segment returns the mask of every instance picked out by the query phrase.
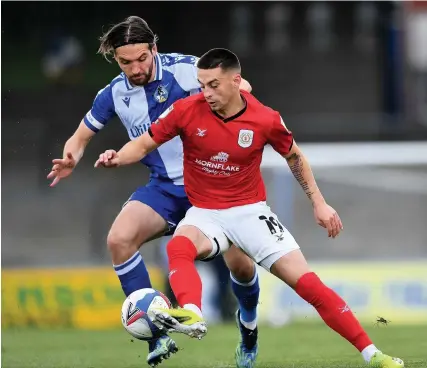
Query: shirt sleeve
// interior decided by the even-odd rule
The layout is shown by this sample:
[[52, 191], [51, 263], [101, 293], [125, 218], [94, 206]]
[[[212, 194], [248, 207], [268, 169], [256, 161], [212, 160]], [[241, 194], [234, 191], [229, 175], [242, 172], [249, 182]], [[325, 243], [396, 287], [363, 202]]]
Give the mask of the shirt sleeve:
[[276, 113], [274, 117], [273, 123], [268, 136], [267, 141], [274, 149], [276, 151], [283, 156], [283, 155], [287, 155], [290, 151], [292, 147], [293, 143], [293, 136], [292, 132], [288, 130], [282, 118], [279, 113]]
[[103, 128], [111, 118], [112, 118], [116, 115], [115, 110], [111, 87], [112, 86], [108, 85], [99, 91], [96, 96], [93, 103], [91, 110], [87, 113], [83, 119], [88, 128], [95, 132], [97, 132]]
[[181, 130], [181, 120], [180, 105], [179, 101], [176, 102], [163, 112], [156, 121], [152, 124], [148, 130], [148, 133], [157, 144], [161, 144], [166, 142], [179, 135]]

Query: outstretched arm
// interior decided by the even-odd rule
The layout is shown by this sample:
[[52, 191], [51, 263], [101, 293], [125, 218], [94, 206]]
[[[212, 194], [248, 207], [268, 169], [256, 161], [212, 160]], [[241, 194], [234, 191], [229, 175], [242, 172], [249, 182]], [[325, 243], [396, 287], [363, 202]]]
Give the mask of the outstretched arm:
[[60, 180], [68, 177], [72, 172], [82, 157], [86, 147], [91, 139], [95, 134], [95, 132], [89, 129], [83, 120], [75, 132], [66, 142], [63, 151], [63, 158], [55, 159], [52, 160], [53, 165], [51, 171], [46, 178], [53, 179], [50, 185], [52, 187], [56, 185]]
[[274, 117], [268, 136], [267, 143], [271, 144], [273, 148], [285, 158], [291, 171], [312, 203], [314, 211], [314, 216], [317, 223], [328, 230], [328, 236], [334, 238], [339, 234], [342, 229], [342, 223], [337, 213], [332, 207], [327, 204], [318, 187], [308, 161], [296, 143], [293, 138], [292, 132], [288, 130], [281, 116], [277, 113]]
[[94, 167], [115, 167], [132, 164], [137, 162], [144, 158], [148, 154], [154, 150], [159, 146], [151, 137], [148, 132], [147, 132], [142, 135], [136, 139], [127, 143], [117, 152], [113, 150], [108, 150], [101, 154], [100, 154], [99, 158], [95, 163]]
[[180, 115], [177, 111], [183, 100], [180, 100], [166, 109], [150, 127], [147, 132], [136, 139], [125, 144], [120, 151], [108, 150], [101, 154], [95, 163], [94, 167], [115, 167], [132, 164], [139, 161], [162, 144], [172, 139], [180, 133]]

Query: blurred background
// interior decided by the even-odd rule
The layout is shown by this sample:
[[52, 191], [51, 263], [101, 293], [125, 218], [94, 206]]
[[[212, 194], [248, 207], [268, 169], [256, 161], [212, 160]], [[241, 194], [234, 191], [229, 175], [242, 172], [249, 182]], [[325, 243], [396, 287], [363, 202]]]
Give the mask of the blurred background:
[[[108, 148], [120, 148], [127, 140], [126, 132], [118, 120], [112, 123], [91, 142], [82, 161], [72, 176], [52, 189], [46, 179], [53, 158], [61, 157], [64, 143], [90, 108], [97, 92], [120, 72], [116, 63], [109, 64], [97, 53], [98, 37], [112, 25], [131, 15], [142, 16], [160, 37], [159, 51], [200, 55], [212, 47], [228, 47], [241, 58], [244, 77], [252, 83], [254, 96], [281, 113], [311, 162], [320, 187], [330, 204], [337, 209], [344, 223], [344, 233], [333, 242], [314, 222], [310, 204], [280, 158], [267, 149], [263, 169], [271, 205], [296, 238], [315, 270], [348, 301], [361, 318], [370, 321], [383, 314], [397, 323], [421, 323], [427, 319], [427, 2], [222, 2], [217, 4], [196, 2], [2, 2], [2, 112], [2, 326], [69, 326], [87, 328], [102, 328], [120, 325], [119, 309], [124, 297], [112, 268], [106, 245], [107, 232], [118, 211], [136, 187], [148, 181], [148, 170], [140, 165], [109, 171], [95, 171], [92, 166], [98, 153]], [[260, 320], [278, 325], [313, 315], [311, 309], [292, 292], [261, 271]], [[228, 291], [228, 273], [220, 258], [212, 263], [200, 265], [204, 286], [204, 308], [211, 323], [227, 320], [234, 311], [235, 303]], [[163, 239], [144, 246], [141, 251], [153, 273], [154, 287], [167, 290]], [[103, 323], [90, 317], [95, 308]], [[277, 308], [276, 319], [270, 320], [271, 308]]]

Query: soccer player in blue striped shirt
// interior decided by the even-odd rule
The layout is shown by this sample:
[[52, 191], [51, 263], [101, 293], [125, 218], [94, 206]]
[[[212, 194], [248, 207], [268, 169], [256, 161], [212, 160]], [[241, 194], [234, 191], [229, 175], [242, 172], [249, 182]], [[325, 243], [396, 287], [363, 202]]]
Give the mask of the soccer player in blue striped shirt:
[[[71, 138], [66, 142], [63, 152], [63, 158], [53, 160], [53, 166], [48, 178], [53, 179], [51, 187], [70, 175], [82, 157], [85, 149], [91, 138], [114, 117], [118, 117], [132, 140], [143, 134], [157, 118], [177, 100], [200, 92], [200, 85], [197, 79], [196, 57], [174, 53], [162, 54], [157, 51], [157, 37], [143, 19], [133, 16], [115, 25], [102, 36], [99, 52], [107, 58], [112, 55], [123, 71], [97, 94], [92, 106]], [[149, 275], [139, 250], [142, 244], [157, 237], [171, 234], [191, 206], [184, 189], [183, 174], [183, 148], [181, 139], [177, 137], [146, 156], [142, 161], [151, 171], [149, 183], [138, 188], [130, 197], [115, 220], [108, 235], [107, 242], [116, 274], [120, 280], [123, 291], [127, 295], [138, 289], [151, 287]], [[235, 247], [223, 256], [231, 272], [232, 288], [239, 302], [237, 317], [241, 339], [237, 348], [236, 363], [238, 368], [251, 368], [255, 362], [258, 350], [257, 343], [256, 311], [259, 295], [258, 277], [253, 262]], [[165, 335], [149, 342], [148, 364], [154, 366], [178, 350], [175, 343], [169, 336]], [[242, 80], [241, 88], [250, 91], [251, 87], [247, 81]], [[206, 260], [216, 255], [211, 254]]]

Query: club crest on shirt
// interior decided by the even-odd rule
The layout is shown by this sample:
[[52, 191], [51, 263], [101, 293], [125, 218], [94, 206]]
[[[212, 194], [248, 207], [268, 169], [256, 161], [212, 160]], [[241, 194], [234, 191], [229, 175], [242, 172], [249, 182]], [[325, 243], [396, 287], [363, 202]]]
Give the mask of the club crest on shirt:
[[239, 131], [238, 142], [239, 146], [240, 146], [243, 148], [247, 148], [251, 146], [253, 141], [254, 132], [251, 130], [247, 130], [243, 129]]
[[164, 102], [168, 99], [168, 95], [169, 93], [167, 90], [167, 84], [166, 86], [162, 85], [159, 85], [154, 93], [154, 97], [157, 102], [159, 103], [163, 103]]

